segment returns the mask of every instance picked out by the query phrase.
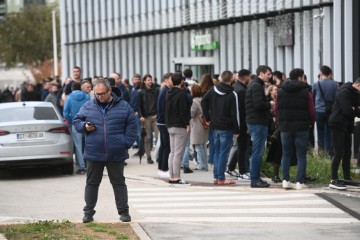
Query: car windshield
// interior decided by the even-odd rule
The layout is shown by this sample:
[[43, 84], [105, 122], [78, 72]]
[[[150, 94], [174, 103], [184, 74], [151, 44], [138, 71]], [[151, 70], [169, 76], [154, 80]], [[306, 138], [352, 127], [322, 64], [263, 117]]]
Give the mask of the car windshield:
[[57, 120], [59, 119], [54, 109], [50, 107], [21, 107], [23, 108], [4, 109], [0, 109], [0, 122], [19, 121], [23, 121], [42, 120]]

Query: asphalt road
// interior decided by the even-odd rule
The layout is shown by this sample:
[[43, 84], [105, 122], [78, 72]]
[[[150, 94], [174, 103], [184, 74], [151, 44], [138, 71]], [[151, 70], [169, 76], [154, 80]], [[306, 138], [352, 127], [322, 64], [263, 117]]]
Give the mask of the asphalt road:
[[[212, 178], [210, 172], [203, 172], [184, 175], [185, 179], [193, 183], [191, 187], [172, 187], [157, 177], [157, 165], [139, 164], [138, 158], [128, 159], [128, 165], [125, 170], [129, 193], [129, 204], [133, 222], [141, 230], [151, 239], [261, 239], [339, 239], [356, 240], [360, 239], [360, 222], [355, 213], [360, 214], [360, 203], [359, 192], [355, 190], [344, 192], [338, 192], [321, 187], [298, 191], [294, 190], [288, 191], [281, 189], [280, 185], [274, 185], [268, 189], [251, 189], [248, 183], [239, 182], [235, 186], [217, 187], [210, 184]], [[74, 222], [81, 222], [84, 203], [83, 196], [86, 176], [82, 175], [65, 176], [55, 169], [44, 169], [27, 169], [12, 171], [0, 171], [0, 224], [4, 224], [42, 219], [53, 220], [60, 220], [67, 219]], [[112, 189], [105, 171], [103, 181], [100, 187], [98, 203], [96, 209], [95, 222], [115, 222], [119, 221], [115, 206]], [[342, 204], [345, 208], [340, 208], [317, 194], [324, 194], [335, 201]], [[351, 210], [350, 215], [346, 208]]]

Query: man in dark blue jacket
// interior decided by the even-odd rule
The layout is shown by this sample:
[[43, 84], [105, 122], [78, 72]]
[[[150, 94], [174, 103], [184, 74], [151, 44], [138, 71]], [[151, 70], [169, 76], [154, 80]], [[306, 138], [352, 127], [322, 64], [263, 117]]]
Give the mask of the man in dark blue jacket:
[[73, 121], [74, 126], [78, 132], [85, 133], [86, 139], [84, 157], [88, 164], [88, 168], [85, 192], [85, 202], [83, 223], [92, 222], [98, 195], [98, 190], [102, 179], [104, 167], [106, 166], [110, 180], [113, 187], [118, 213], [121, 215], [120, 220], [124, 222], [130, 222], [131, 218], [129, 214], [128, 198], [127, 187], [125, 183], [124, 170], [124, 161], [129, 158], [128, 150], [133, 144], [136, 138], [137, 133], [136, 128], [136, 121], [134, 113], [129, 104], [117, 95], [113, 94], [109, 81], [105, 79], [101, 79], [94, 82], [94, 91], [96, 98], [87, 102], [83, 105]]

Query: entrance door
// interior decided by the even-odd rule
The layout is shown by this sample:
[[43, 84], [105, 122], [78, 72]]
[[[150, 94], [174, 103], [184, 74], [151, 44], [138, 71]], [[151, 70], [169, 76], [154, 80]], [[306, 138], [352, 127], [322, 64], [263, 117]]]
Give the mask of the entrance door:
[[189, 68], [193, 71], [193, 76], [194, 80], [196, 80], [199, 84], [201, 76], [204, 74], [210, 74], [212, 77], [214, 74], [214, 65], [185, 65], [184, 63], [183, 70]]

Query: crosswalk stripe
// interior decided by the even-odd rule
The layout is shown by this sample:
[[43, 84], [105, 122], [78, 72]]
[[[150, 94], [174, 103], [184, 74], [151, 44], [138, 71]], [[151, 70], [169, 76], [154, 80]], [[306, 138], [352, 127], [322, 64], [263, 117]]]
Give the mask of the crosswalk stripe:
[[[179, 191], [173, 192], [168, 191], [166, 192], [129, 192], [128, 195], [129, 197], [148, 196], [175, 196], [188, 195], [186, 196], [195, 195], [217, 195], [234, 194], [234, 192], [228, 191], [210, 191], [192, 192], [177, 192]], [[247, 194], [244, 192], [236, 192], [236, 194]]]
[[[177, 207], [199, 207], [222, 206], [273, 206], [296, 205], [317, 205], [315, 204], [324, 205], [332, 205], [325, 200], [319, 199], [312, 199], [308, 200], [301, 200], [285, 201], [287, 200], [270, 202], [268, 201], [253, 201], [231, 202], [227, 202], [223, 201], [217, 202], [190, 202], [162, 203], [132, 204], [133, 207], [144, 208], [154, 208]], [[178, 200], [181, 201], [181, 199]]]
[[[234, 200], [263, 200], [268, 199], [266, 200], [276, 199], [303, 198], [312, 197], [315, 195], [309, 194], [283, 194], [281, 195], [256, 195], [238, 196], [234, 195], [212, 196], [207, 196], [191, 197], [183, 196], [181, 197], [181, 201], [188, 201], [209, 200], [229, 200], [227, 201]], [[131, 198], [130, 201], [135, 202], [163, 202], [176, 201], [180, 200], [178, 196], [176, 197], [170, 197], [148, 198]], [[188, 195], [188, 193], [185, 194]]]
[[147, 210], [141, 209], [137, 211], [144, 214], [203, 214], [254, 214], [252, 213], [259, 214], [257, 213], [266, 214], [272, 213], [281, 214], [293, 214], [297, 213], [304, 214], [310, 213], [312, 214], [319, 213], [323, 214], [327, 213], [332, 214], [345, 214], [342, 210], [335, 208], [257, 208], [235, 209], [196, 209], [192, 208], [192, 209], [186, 208], [188, 209], [165, 209]]
[[359, 223], [359, 220], [352, 218], [337, 218], [307, 217], [220, 217], [215, 217], [148, 217], [144, 218], [141, 222], [167, 222], [165, 223], [174, 222], [205, 222], [228, 223], [238, 223], [242, 222], [249, 223], [261, 223], [259, 222], [266, 223], [308, 223], [327, 224], [334, 223], [338, 224]]

